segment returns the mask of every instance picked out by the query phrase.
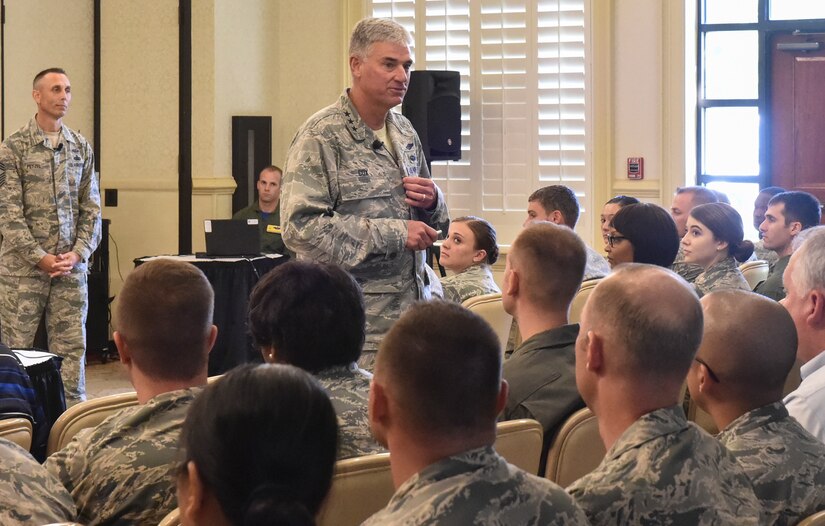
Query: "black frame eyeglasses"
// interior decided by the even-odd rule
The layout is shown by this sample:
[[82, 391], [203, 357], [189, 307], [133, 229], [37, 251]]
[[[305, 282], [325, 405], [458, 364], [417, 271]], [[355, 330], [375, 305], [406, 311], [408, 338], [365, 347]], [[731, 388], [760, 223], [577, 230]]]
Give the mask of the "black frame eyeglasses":
[[608, 243], [611, 248], [615, 248], [615, 242], [618, 241], [626, 240], [627, 238], [623, 236], [611, 234], [608, 234], [606, 237]]
[[721, 383], [719, 378], [714, 372], [711, 368], [703, 359], [696, 357], [695, 356], [694, 360], [705, 367], [707, 370], [709, 375], [713, 381], [717, 383]]

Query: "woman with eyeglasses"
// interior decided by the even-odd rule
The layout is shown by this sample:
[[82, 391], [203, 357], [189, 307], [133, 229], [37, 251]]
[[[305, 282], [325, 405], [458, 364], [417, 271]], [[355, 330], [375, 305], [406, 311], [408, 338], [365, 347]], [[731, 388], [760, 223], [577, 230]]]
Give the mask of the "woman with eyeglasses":
[[501, 292], [493, 278], [491, 267], [497, 260], [499, 252], [495, 230], [489, 222], [481, 218], [473, 216], [464, 216], [451, 221], [447, 237], [443, 242], [440, 250], [439, 263], [454, 274], [441, 279], [445, 300], [461, 303], [471, 297]]
[[609, 224], [605, 247], [608, 261], [612, 267], [624, 263], [636, 262], [668, 267], [672, 264], [678, 251], [679, 239], [675, 223], [668, 211], [658, 205], [647, 203], [638, 203], [625, 206], [618, 210]]
[[685, 262], [696, 264], [705, 269], [696, 279], [694, 285], [700, 297], [714, 290], [727, 289], [752, 290], [739, 268], [737, 262], [746, 262], [753, 252], [754, 246], [752, 242], [744, 239], [743, 222], [739, 213], [730, 205], [723, 203], [711, 203], [693, 207], [687, 221], [687, 232], [681, 242], [683, 248]]
[[606, 244], [607, 242], [607, 237], [610, 232], [611, 221], [617, 212], [622, 208], [629, 205], [639, 203], [639, 201], [636, 197], [621, 195], [617, 195], [606, 202], [600, 215], [600, 221], [603, 239]]
[[185, 420], [181, 435], [181, 449], [185, 455], [177, 480], [178, 502], [182, 525], [261, 525], [312, 525], [330, 488], [336, 456], [338, 429], [334, 409], [323, 387], [308, 373], [292, 365], [242, 365], [208, 386], [192, 404]]

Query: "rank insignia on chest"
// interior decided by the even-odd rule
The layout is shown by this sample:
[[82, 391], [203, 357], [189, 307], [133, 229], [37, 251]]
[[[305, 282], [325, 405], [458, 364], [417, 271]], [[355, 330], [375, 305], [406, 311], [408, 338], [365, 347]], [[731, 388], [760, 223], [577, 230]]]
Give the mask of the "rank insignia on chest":
[[357, 172], [357, 176], [360, 178], [367, 178], [369, 177], [368, 170], [366, 169], [358, 169]]
[[276, 234], [281, 234], [282, 232], [280, 225], [267, 225], [266, 230], [267, 233]]

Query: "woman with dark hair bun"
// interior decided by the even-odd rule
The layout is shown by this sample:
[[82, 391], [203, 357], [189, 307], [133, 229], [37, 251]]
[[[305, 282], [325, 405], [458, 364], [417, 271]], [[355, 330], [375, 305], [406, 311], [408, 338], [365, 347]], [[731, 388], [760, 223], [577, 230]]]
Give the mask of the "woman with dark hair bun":
[[636, 203], [622, 207], [613, 217], [608, 228], [605, 246], [608, 261], [612, 267], [622, 263], [636, 262], [668, 267], [672, 264], [678, 251], [679, 241], [676, 225], [669, 212], [658, 205], [647, 203]]
[[623, 195], [617, 195], [606, 202], [600, 215], [600, 223], [604, 242], [607, 243], [607, 238], [613, 217], [617, 214], [619, 210], [626, 206], [639, 203], [639, 200], [635, 197]]
[[704, 270], [695, 280], [694, 285], [700, 297], [714, 290], [729, 289], [751, 290], [736, 262], [746, 262], [753, 252], [754, 246], [752, 242], [744, 239], [743, 221], [739, 213], [730, 205], [723, 203], [710, 203], [697, 206], [692, 209], [687, 221], [687, 232], [681, 242], [683, 249], [685, 262], [700, 265]]
[[284, 525], [295, 526], [314, 525], [316, 516], [330, 488], [337, 448], [337, 424], [334, 410], [323, 388], [307, 373], [292, 365], [242, 365], [207, 387], [193, 403], [185, 420], [181, 434], [181, 448], [185, 456], [177, 478], [179, 514], [183, 525], [254, 526]]
[[442, 266], [454, 273], [441, 280], [445, 300], [461, 303], [470, 298], [481, 295], [501, 292], [493, 278], [491, 267], [497, 260], [499, 251], [496, 239], [496, 232], [492, 225], [484, 219], [473, 216], [465, 216], [451, 221], [449, 232], [441, 247], [439, 261]]

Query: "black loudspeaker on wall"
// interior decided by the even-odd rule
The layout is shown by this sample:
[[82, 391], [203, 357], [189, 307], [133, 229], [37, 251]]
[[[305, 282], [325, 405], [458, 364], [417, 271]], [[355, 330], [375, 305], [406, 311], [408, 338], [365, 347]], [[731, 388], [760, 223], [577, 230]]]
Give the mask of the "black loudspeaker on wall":
[[411, 72], [408, 89], [402, 105], [402, 114], [411, 121], [421, 140], [427, 162], [437, 160], [461, 160], [461, 117], [460, 94], [460, 76], [458, 71], [441, 71], [421, 70]]

